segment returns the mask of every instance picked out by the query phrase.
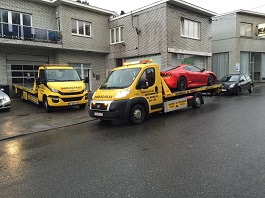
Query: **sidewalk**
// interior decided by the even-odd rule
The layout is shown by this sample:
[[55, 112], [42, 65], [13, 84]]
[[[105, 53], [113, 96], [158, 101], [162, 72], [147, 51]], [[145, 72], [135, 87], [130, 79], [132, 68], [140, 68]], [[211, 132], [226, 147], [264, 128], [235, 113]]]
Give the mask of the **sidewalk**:
[[53, 112], [47, 114], [42, 107], [28, 101], [22, 101], [18, 98], [11, 98], [11, 107], [10, 111], [6, 112], [0, 112], [0, 140], [3, 140], [24, 135], [48, 130], [58, 128], [69, 126], [94, 120], [94, 119], [89, 116], [88, 111], [88, 106], [84, 109], [80, 109], [77, 107], [70, 107], [57, 109]]

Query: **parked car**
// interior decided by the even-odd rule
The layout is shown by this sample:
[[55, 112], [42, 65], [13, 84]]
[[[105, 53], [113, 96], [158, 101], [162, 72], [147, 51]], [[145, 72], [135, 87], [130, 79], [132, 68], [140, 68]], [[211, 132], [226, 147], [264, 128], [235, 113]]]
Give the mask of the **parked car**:
[[184, 64], [173, 67], [167, 67], [161, 68], [161, 72], [160, 73], [163, 78], [171, 90], [172, 89], [176, 89], [180, 91], [186, 90], [187, 89], [192, 88], [209, 85], [213, 85], [216, 81], [217, 77], [216, 76], [213, 72], [198, 68], [199, 67]]
[[0, 109], [1, 111], [4, 110], [8, 111], [10, 109], [11, 105], [11, 100], [9, 96], [4, 92], [3, 93], [3, 89], [0, 89]]
[[248, 74], [231, 74], [224, 76], [220, 81], [221, 85], [222, 83], [221, 91], [222, 89], [222, 93], [233, 94], [239, 95], [242, 91], [246, 91], [246, 90], [250, 93], [253, 91], [254, 85], [252, 80]]

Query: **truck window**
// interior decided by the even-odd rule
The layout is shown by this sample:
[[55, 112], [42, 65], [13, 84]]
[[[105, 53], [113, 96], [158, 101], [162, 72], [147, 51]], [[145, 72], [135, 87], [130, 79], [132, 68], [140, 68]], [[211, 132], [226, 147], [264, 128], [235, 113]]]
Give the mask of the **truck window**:
[[153, 68], [147, 68], [143, 73], [140, 79], [141, 82], [145, 82], [143, 81], [147, 82], [147, 86], [149, 87], [154, 85], [155, 81], [155, 69]]
[[49, 82], [64, 81], [80, 81], [81, 79], [79, 75], [75, 69], [49, 69], [51, 70], [46, 70], [47, 81]]
[[45, 81], [45, 76], [44, 71], [45, 70], [41, 69], [39, 75], [40, 75], [39, 78], [40, 76], [40, 81], [43, 82]]
[[100, 88], [101, 89], [121, 88], [125, 88], [131, 85], [135, 79], [138, 74], [140, 70], [140, 68], [124, 68], [126, 69], [114, 70], [113, 70], [106, 80], [103, 82]]

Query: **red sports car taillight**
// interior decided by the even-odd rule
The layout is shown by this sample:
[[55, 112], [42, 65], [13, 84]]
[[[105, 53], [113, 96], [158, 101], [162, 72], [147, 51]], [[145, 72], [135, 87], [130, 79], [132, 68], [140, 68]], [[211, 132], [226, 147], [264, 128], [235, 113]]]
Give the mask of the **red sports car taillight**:
[[166, 72], [162, 74], [162, 77], [172, 77], [171, 73], [170, 72]]

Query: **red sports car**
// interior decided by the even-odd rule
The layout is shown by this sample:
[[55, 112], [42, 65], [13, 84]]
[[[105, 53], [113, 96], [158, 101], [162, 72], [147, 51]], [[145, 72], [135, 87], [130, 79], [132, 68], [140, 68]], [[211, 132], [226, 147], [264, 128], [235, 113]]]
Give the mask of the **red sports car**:
[[180, 91], [182, 91], [191, 88], [204, 86], [209, 85], [213, 85], [216, 81], [217, 77], [216, 76], [213, 72], [198, 68], [199, 67], [184, 64], [173, 67], [167, 67], [161, 68], [161, 72], [160, 73], [163, 78], [171, 90], [172, 89], [176, 89]]

